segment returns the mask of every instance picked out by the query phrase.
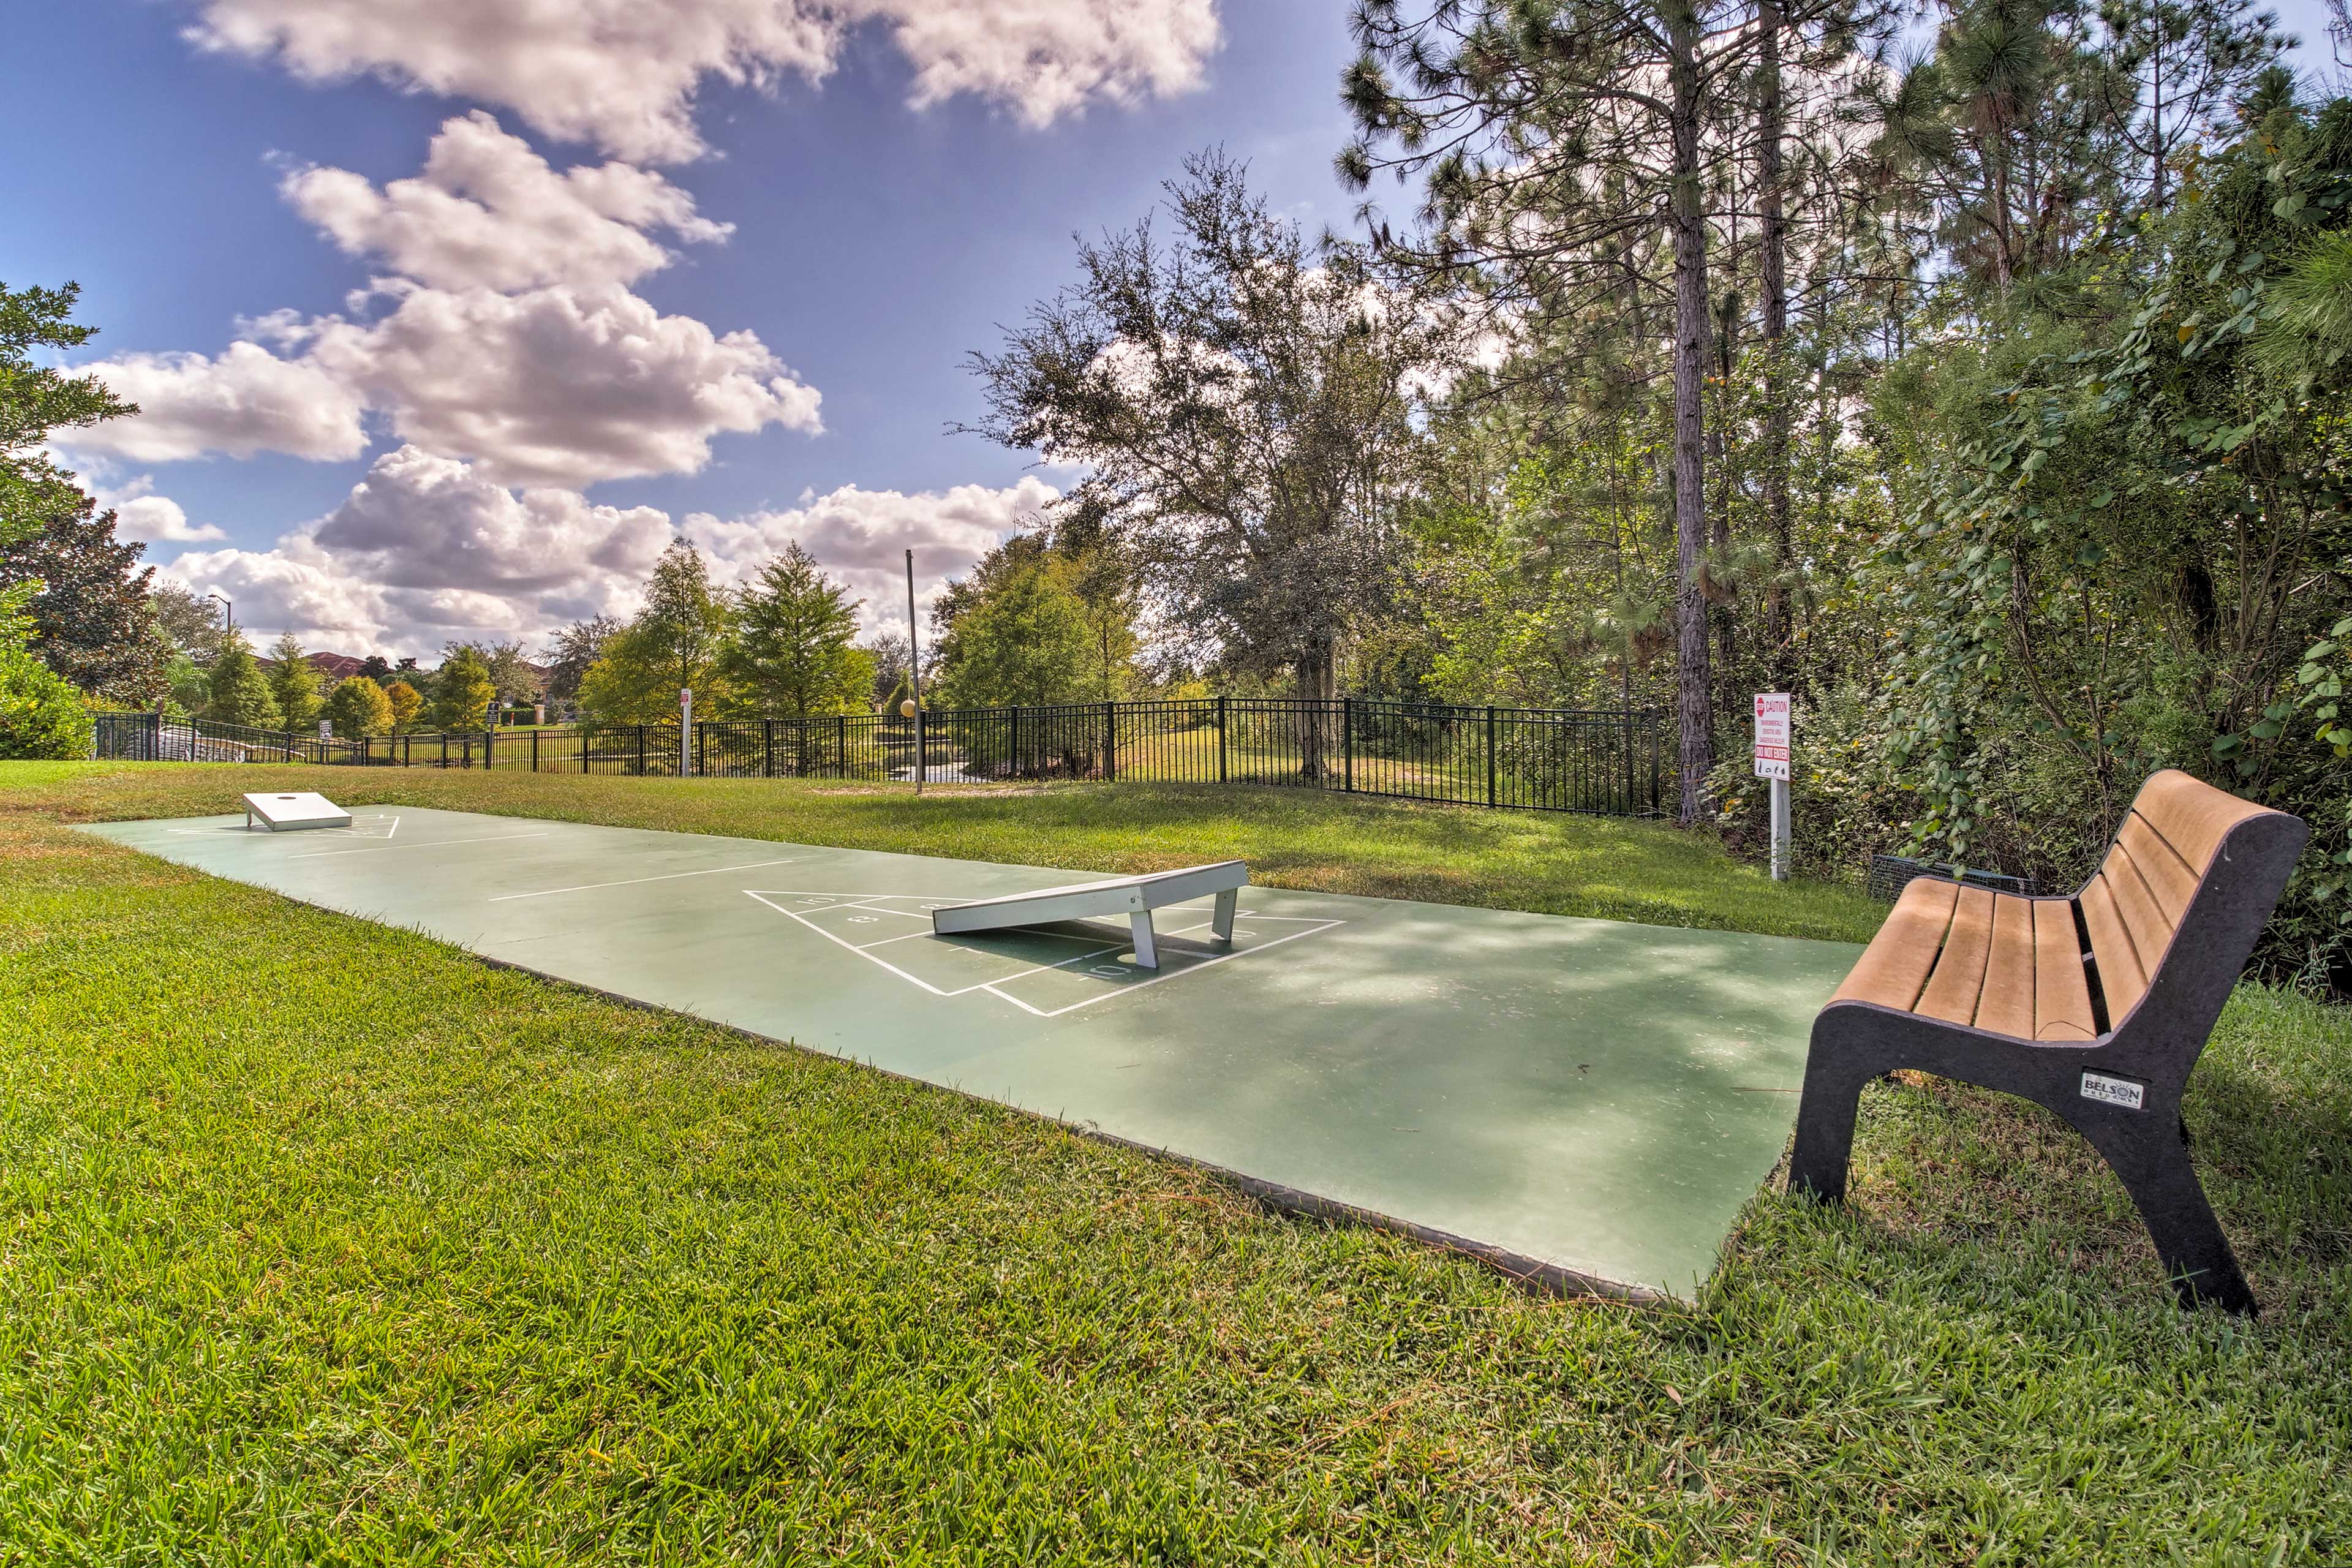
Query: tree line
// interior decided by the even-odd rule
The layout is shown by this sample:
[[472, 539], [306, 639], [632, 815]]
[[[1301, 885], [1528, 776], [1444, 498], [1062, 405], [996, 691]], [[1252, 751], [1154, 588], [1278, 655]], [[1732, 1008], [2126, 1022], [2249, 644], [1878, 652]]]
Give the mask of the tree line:
[[1365, 196], [1355, 235], [1307, 239], [1218, 151], [1190, 159], [1144, 223], [1077, 247], [1073, 280], [971, 362], [987, 400], [980, 434], [1090, 475], [1003, 563], [1055, 552], [1066, 529], [1118, 570], [1146, 658], [1312, 695], [1659, 710], [1673, 716], [1679, 820], [1753, 853], [1765, 826], [1747, 753], [1750, 692], [1797, 697], [1800, 847], [1815, 869], [1851, 875], [1872, 850], [1897, 850], [2073, 884], [2093, 863], [2141, 777], [2173, 765], [2304, 815], [2318, 831], [2265, 952], [2273, 969], [2344, 985], [2352, 974], [2352, 736], [2339, 707], [2352, 620], [2352, 102], [2291, 74], [2275, 17], [2238, 0], [1945, 0], [1906, 58], [1903, 13], [1859, 0], [1359, 0], [1341, 91], [1358, 129], [1336, 167]]

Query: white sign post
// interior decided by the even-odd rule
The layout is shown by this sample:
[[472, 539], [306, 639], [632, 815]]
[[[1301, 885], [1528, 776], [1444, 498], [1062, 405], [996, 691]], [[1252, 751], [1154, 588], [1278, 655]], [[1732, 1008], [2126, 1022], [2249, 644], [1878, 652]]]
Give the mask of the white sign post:
[[679, 773], [681, 776], [690, 776], [692, 773], [693, 700], [691, 688], [682, 688], [679, 694], [681, 719], [681, 732], [679, 760]]
[[1754, 775], [1770, 781], [1771, 874], [1774, 880], [1786, 880], [1790, 872], [1791, 834], [1790, 795], [1792, 729], [1790, 695], [1784, 693], [1759, 693], [1754, 700]]

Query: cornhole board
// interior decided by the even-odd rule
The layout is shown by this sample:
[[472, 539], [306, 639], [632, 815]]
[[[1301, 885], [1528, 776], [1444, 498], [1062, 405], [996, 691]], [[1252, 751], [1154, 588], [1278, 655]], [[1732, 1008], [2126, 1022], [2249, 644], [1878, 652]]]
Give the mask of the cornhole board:
[[1231, 942], [1239, 891], [1247, 885], [1247, 867], [1242, 860], [1231, 861], [1016, 894], [939, 908], [931, 911], [935, 934], [941, 935], [1050, 925], [1073, 921], [1129, 917], [1138, 966], [1152, 970], [1160, 968], [1151, 911], [1214, 894], [1212, 931], [1219, 942]]
[[246, 811], [247, 829], [257, 826], [272, 832], [320, 828], [350, 828], [353, 820], [348, 812], [315, 792], [272, 793], [246, 793], [242, 797]]

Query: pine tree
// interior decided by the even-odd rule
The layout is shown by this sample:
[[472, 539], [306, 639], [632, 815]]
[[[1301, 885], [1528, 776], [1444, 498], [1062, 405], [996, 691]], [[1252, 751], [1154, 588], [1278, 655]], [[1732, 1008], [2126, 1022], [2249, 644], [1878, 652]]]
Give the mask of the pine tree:
[[869, 696], [871, 661], [854, 647], [856, 606], [801, 545], [796, 542], [761, 567], [737, 599], [737, 632], [724, 661], [731, 689], [761, 711], [793, 718], [847, 711], [863, 705]]
[[289, 730], [309, 730], [318, 718], [320, 703], [317, 671], [291, 631], [284, 633], [270, 650], [274, 664], [268, 675], [271, 694], [278, 708], [281, 725]]
[[[1727, 540], [1731, 499], [1719, 474], [1727, 442], [1718, 424], [1722, 361], [1745, 312], [1735, 290], [1715, 288], [1717, 273], [1735, 262], [1719, 203], [1740, 186], [1738, 96], [1752, 90], [1765, 248], [1783, 247], [1787, 97], [1780, 80], [1787, 51], [1799, 44], [1819, 72], [1885, 25], [1879, 0], [1798, 0], [1699, 5], [1686, 0], [1475, 0], [1407, 10], [1390, 0], [1358, 0], [1354, 27], [1365, 52], [1343, 80], [1361, 135], [1339, 158], [1340, 174], [1361, 189], [1381, 171], [1423, 176], [1425, 232], [1400, 237], [1372, 215], [1385, 254], [1433, 286], [1489, 309], [1506, 334], [1572, 325], [1595, 341], [1627, 331], [1638, 355], [1664, 342], [1670, 372], [1661, 474], [1673, 523], [1678, 818], [1688, 825], [1704, 815], [1714, 752], [1716, 656], [1709, 645], [1709, 597]], [[1785, 304], [1785, 280], [1774, 276], [1765, 289], [1768, 319]], [[1787, 502], [1768, 498], [1774, 529], [1787, 514]], [[1767, 471], [1785, 470], [1785, 452], [1773, 452]], [[1766, 322], [1776, 348], [1785, 317]]]
[[119, 703], [146, 706], [167, 692], [169, 648], [158, 628], [149, 593], [154, 568], [138, 565], [146, 546], [115, 539], [115, 512], [97, 513], [91, 498], [72, 490], [72, 503], [53, 513], [40, 531], [0, 548], [0, 588], [34, 582], [43, 584], [26, 606], [36, 628], [28, 649], [71, 685]]
[[430, 716], [436, 727], [445, 732], [478, 730], [485, 725], [488, 703], [498, 695], [487, 662], [476, 648], [460, 646], [450, 655], [434, 679]]
[[647, 584], [646, 606], [630, 627], [646, 654], [667, 667], [672, 687], [687, 689], [708, 683], [729, 638], [731, 624], [726, 600], [711, 589], [706, 566], [695, 546], [682, 538], [674, 541], [656, 563]]
[[281, 716], [268, 683], [241, 631], [226, 632], [218, 653], [210, 668], [208, 684], [211, 700], [205, 716], [222, 721], [265, 729], [282, 729]]
[[658, 561], [648, 582], [645, 608], [627, 627], [605, 640], [599, 658], [583, 673], [578, 698], [583, 708], [604, 722], [661, 722], [677, 718], [681, 689], [692, 689], [698, 715], [725, 712], [729, 700], [721, 663], [732, 634], [732, 616], [727, 598], [711, 588], [705, 564], [690, 542], [676, 540]]
[[335, 735], [344, 739], [360, 739], [390, 732], [394, 721], [394, 706], [382, 687], [374, 680], [363, 675], [356, 675], [339, 682], [325, 702], [325, 713], [333, 724]]

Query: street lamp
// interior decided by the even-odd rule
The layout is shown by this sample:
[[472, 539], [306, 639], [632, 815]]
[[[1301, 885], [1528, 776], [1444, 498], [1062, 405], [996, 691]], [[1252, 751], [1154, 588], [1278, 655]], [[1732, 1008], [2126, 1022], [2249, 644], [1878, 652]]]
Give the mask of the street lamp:
[[207, 598], [219, 600], [225, 606], [226, 616], [225, 634], [234, 630], [234, 617], [233, 604], [227, 596], [215, 592], [203, 595]]

